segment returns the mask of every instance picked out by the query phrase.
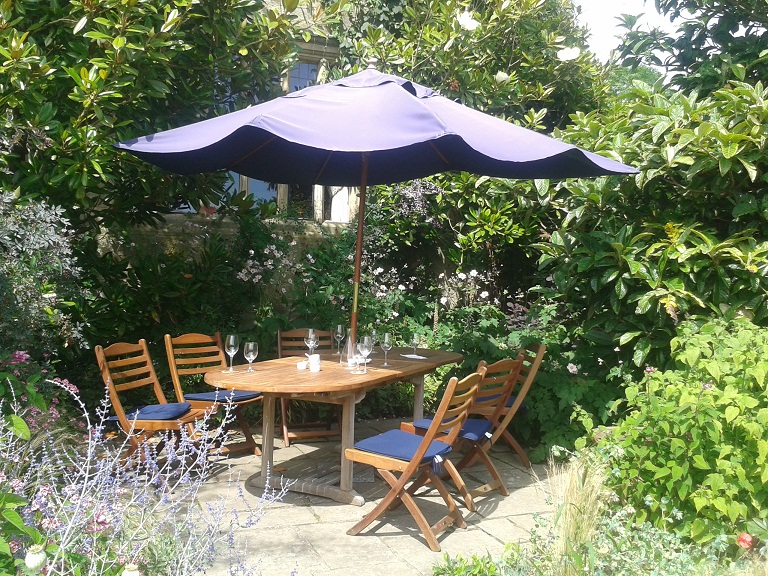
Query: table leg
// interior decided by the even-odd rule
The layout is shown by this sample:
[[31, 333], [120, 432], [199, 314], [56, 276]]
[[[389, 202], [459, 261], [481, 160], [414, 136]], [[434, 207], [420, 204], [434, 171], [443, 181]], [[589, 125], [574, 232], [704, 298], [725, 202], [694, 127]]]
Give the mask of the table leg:
[[273, 454], [275, 422], [275, 415], [276, 397], [269, 395], [263, 395], [263, 426], [262, 443], [261, 466], [261, 481], [263, 485], [269, 474], [274, 477], [273, 460]]
[[355, 396], [350, 395], [345, 398], [342, 406], [341, 439], [341, 454], [340, 483], [339, 487], [341, 491], [352, 491], [353, 487], [353, 463], [345, 457], [345, 450], [352, 447], [354, 443], [354, 434]]
[[424, 401], [425, 379], [423, 375], [411, 379], [411, 381], [414, 385], [414, 408], [413, 417], [415, 421], [423, 419], [424, 415]]

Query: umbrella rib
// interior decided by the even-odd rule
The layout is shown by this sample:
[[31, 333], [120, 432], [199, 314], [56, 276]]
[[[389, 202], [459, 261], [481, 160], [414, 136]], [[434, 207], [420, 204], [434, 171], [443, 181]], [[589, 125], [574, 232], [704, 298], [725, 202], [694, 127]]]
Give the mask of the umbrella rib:
[[326, 157], [325, 161], [320, 169], [316, 175], [313, 182], [317, 183], [317, 182], [322, 175], [327, 165], [330, 160], [332, 153], [333, 152], [329, 151]]
[[272, 143], [271, 142], [278, 137], [274, 135], [270, 138], [260, 146], [238, 159], [227, 168], [233, 170], [235, 166], [261, 151], [265, 147]]
[[448, 160], [442, 153], [435, 145], [434, 142], [430, 141], [429, 144], [439, 158], [443, 161], [446, 166], [450, 166], [450, 162]]

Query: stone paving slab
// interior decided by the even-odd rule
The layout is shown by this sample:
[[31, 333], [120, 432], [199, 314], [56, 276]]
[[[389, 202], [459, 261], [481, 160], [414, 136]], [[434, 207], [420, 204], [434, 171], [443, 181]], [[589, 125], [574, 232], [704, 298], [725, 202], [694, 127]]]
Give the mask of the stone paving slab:
[[[372, 482], [355, 482], [355, 489], [365, 497], [366, 503], [361, 507], [342, 504], [321, 497], [289, 492], [280, 501], [269, 505], [256, 526], [238, 531], [239, 543], [247, 545], [248, 565], [256, 564], [263, 576], [326, 576], [360, 574], [390, 576], [430, 576], [433, 565], [441, 561], [443, 554], [468, 556], [501, 555], [507, 543], [527, 544], [535, 516], [552, 514], [546, 468], [534, 465], [532, 471], [523, 467], [516, 455], [502, 445], [492, 449], [492, 456], [510, 492], [507, 498], [495, 491], [477, 500], [478, 512], [468, 512], [460, 499], [459, 505], [468, 525], [467, 529], [451, 528], [438, 537], [442, 551], [432, 553], [405, 506], [389, 512], [357, 536], [348, 536], [345, 532], [374, 507], [377, 500], [387, 493], [388, 487], [377, 475]], [[291, 474], [309, 474], [339, 460], [339, 440], [332, 438], [284, 446], [277, 441], [274, 455], [276, 471], [289, 468]], [[233, 484], [241, 488], [246, 503], [235, 506], [238, 510], [257, 505], [264, 491], [253, 483], [260, 471], [261, 458], [247, 454], [230, 457], [227, 463], [239, 480]], [[223, 470], [202, 487], [198, 497], [202, 505], [222, 496], [226, 487], [232, 491], [228, 473]], [[429, 522], [435, 522], [445, 514], [445, 506], [435, 490], [421, 493], [418, 502]], [[399, 419], [356, 423], [356, 438], [363, 438], [397, 426]], [[480, 464], [462, 474], [470, 486], [485, 482], [490, 478]], [[211, 576], [225, 576], [229, 574], [228, 560], [222, 558], [206, 573]], [[370, 480], [370, 475], [356, 465], [355, 475]]]

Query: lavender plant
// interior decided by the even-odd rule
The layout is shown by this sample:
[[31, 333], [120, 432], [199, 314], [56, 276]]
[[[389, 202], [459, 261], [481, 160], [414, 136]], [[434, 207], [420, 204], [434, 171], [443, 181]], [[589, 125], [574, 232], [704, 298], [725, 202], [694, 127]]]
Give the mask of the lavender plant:
[[209, 456], [229, 417], [213, 429], [207, 419], [196, 424], [194, 435], [182, 431], [178, 438], [164, 437], [162, 454], [156, 444], [144, 444], [138, 461], [123, 462], [127, 439], [116, 441], [105, 434], [108, 400], [103, 400], [94, 423], [77, 395], [68, 390], [87, 424], [87, 432], [79, 449], [61, 449], [52, 436], [35, 450], [28, 448], [32, 433], [23, 420], [28, 410], [12, 395], [10, 414], [0, 422], [0, 574], [43, 573], [50, 575], [102, 575], [137, 574], [167, 576], [199, 574], [223, 556], [229, 556], [232, 574], [257, 574], [257, 566], [245, 566], [236, 536], [238, 529], [254, 526], [271, 502], [281, 499], [283, 491], [267, 490], [254, 506], [245, 499], [238, 480], [230, 473], [228, 489], [203, 506], [198, 499], [200, 488], [213, 473], [227, 473], [228, 465]]

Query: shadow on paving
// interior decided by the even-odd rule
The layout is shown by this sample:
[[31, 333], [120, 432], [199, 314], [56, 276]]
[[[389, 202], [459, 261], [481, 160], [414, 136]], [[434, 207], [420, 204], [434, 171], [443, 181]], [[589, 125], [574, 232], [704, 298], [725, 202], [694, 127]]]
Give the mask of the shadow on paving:
[[[281, 501], [270, 504], [256, 526], [238, 531], [239, 542], [247, 546], [247, 562], [258, 563], [262, 575], [269, 576], [289, 575], [314, 576], [359, 574], [376, 575], [432, 575], [432, 565], [442, 560], [442, 555], [501, 555], [507, 543], [526, 544], [535, 522], [534, 516], [551, 514], [546, 466], [535, 465], [529, 471], [504, 443], [500, 442], [490, 452], [511, 494], [505, 498], [496, 491], [475, 499], [477, 512], [469, 512], [454, 489], [459, 507], [467, 523], [466, 529], [452, 527], [438, 537], [442, 553], [431, 552], [405, 505], [389, 511], [358, 535], [349, 537], [345, 532], [362, 518], [388, 490], [388, 486], [370, 467], [355, 465], [355, 489], [366, 501], [362, 507], [343, 504], [322, 497], [288, 492]], [[338, 466], [340, 443], [337, 437], [283, 447], [282, 441], [275, 441], [275, 474], [305, 477], [331, 472], [334, 465]], [[257, 504], [264, 491], [253, 483], [260, 473], [261, 458], [247, 454], [229, 458], [232, 471], [242, 484], [245, 499], [252, 505]], [[437, 491], [422, 489], [417, 494], [417, 501], [429, 522], [433, 523], [443, 517], [446, 509]], [[229, 474], [219, 472], [201, 488], [199, 499], [203, 504], [220, 496], [229, 480]], [[400, 419], [356, 423], [356, 438], [362, 438], [399, 426]], [[469, 488], [485, 483], [490, 479], [483, 465], [476, 465], [461, 473]], [[206, 574], [218, 576], [229, 574], [228, 561], [223, 558]]]

